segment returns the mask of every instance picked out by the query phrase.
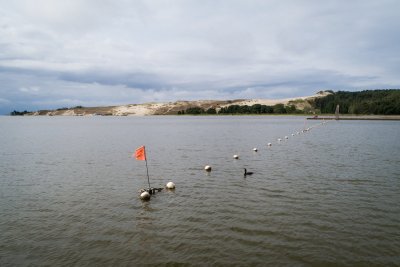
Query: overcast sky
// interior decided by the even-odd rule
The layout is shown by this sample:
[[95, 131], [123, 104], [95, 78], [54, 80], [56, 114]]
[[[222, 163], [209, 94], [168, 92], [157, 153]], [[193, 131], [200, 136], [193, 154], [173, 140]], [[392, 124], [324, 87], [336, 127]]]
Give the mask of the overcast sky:
[[400, 88], [400, 0], [355, 1], [349, 0], [321, 1], [281, 0], [277, 1], [225, 0], [196, 1], [184, 0], [180, 1], [76, 0], [0, 0], [0, 115], [15, 110], [33, 110], [49, 108], [69, 107], [78, 105], [89, 106], [184, 100], [256, 98], [282, 98], [311, 95], [320, 90], [357, 90], [381, 88]]

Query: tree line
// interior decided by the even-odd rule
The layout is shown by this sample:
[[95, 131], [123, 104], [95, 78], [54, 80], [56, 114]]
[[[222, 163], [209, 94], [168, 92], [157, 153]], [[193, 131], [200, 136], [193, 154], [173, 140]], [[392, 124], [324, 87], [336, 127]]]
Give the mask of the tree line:
[[233, 105], [221, 108], [218, 110], [214, 108], [204, 109], [200, 107], [192, 107], [178, 112], [178, 114], [188, 114], [192, 115], [209, 114], [307, 114], [311, 113], [322, 114], [331, 114], [335, 113], [336, 106], [340, 105], [340, 114], [378, 115], [400, 115], [400, 89], [381, 89], [377, 90], [367, 90], [355, 92], [342, 91], [334, 92], [329, 90], [330, 94], [324, 97], [315, 98], [307, 101], [311, 106], [302, 110], [297, 109], [295, 105], [289, 103], [289, 105], [279, 104], [272, 106], [257, 104], [250, 106], [246, 105], [242, 106], [238, 105]]
[[17, 111], [15, 110], [11, 112], [10, 115], [13, 116], [22, 116], [29, 113], [32, 113], [26, 110], [22, 111]]
[[[11, 114], [9, 115], [14, 116], [22, 116], [26, 114], [32, 113], [32, 111], [26, 111], [28, 110], [20, 111], [15, 110], [9, 113]], [[66, 107], [58, 108], [55, 110], [60, 111], [74, 109], [81, 109], [85, 107], [79, 105], [79, 106], [72, 107], [70, 108]], [[37, 112], [41, 113], [39, 112], [45, 111], [49, 111], [47, 110], [40, 110]]]
[[200, 107], [191, 107], [184, 110], [178, 111], [178, 115], [190, 114], [190, 115], [213, 114], [300, 114], [304, 111], [299, 110], [293, 105], [289, 105], [285, 106], [284, 104], [277, 104], [273, 106], [270, 106], [258, 104], [255, 104], [251, 106], [245, 105], [232, 105], [225, 107], [220, 108], [218, 111], [214, 108], [205, 109]]
[[400, 115], [400, 89], [389, 89], [387, 90], [368, 90], [356, 92], [338, 91], [321, 98], [315, 98], [312, 105], [323, 114], [330, 113], [335, 113], [336, 105], [340, 104], [340, 114], [354, 114], [367, 115], [371, 114], [376, 115]]

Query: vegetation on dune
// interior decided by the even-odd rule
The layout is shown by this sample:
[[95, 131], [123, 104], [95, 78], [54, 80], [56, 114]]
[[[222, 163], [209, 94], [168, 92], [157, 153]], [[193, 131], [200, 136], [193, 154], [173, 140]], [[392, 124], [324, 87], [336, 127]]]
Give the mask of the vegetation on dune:
[[278, 104], [271, 106], [255, 104], [251, 106], [245, 105], [232, 105], [223, 107], [218, 110], [214, 108], [206, 109], [199, 107], [192, 107], [178, 112], [179, 115], [184, 114], [196, 115], [205, 114], [308, 114], [312, 113], [319, 114], [331, 114], [335, 113], [336, 106], [340, 104], [340, 114], [375, 115], [400, 115], [400, 89], [388, 89], [386, 90], [368, 90], [356, 92], [339, 91], [335, 92], [329, 90], [330, 95], [304, 100], [301, 99], [289, 101], [288, 105]]
[[263, 105], [259, 104], [255, 104], [251, 106], [246, 105], [242, 106], [237, 105], [233, 105], [226, 107], [220, 109], [218, 113], [219, 114], [291, 114], [302, 113], [299, 109], [298, 111], [294, 105], [275, 104], [277, 105], [271, 106]]
[[192, 107], [185, 109], [187, 110], [178, 111], [178, 115], [182, 115], [187, 114], [191, 115], [212, 114], [300, 114], [304, 111], [299, 110], [293, 105], [275, 104], [277, 105], [271, 106], [263, 105], [259, 104], [255, 104], [251, 106], [245, 105], [232, 105], [225, 107], [223, 107], [218, 110], [215, 108], [204, 109], [200, 107]]
[[26, 110], [22, 111], [22, 112], [14, 110], [15, 111], [13, 111], [9, 114], [12, 116], [22, 116], [29, 113], [32, 113]]

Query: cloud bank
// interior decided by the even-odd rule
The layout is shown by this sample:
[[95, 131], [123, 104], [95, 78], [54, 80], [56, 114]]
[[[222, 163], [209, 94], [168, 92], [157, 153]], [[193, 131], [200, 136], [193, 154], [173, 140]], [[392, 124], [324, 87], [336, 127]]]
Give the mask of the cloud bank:
[[64, 1], [42, 0], [10, 1], [0, 0], [0, 108], [0, 113], [7, 113], [14, 109], [26, 109], [31, 110], [79, 105], [90, 106], [164, 101], [208, 99], [267, 98], [279, 98], [310, 95], [322, 89], [343, 90], [354, 90], [384, 88], [400, 88], [400, 20], [397, 13], [400, 8], [400, 2], [395, 0], [369, 1], [192, 1], [152, 1], [74, 0]]

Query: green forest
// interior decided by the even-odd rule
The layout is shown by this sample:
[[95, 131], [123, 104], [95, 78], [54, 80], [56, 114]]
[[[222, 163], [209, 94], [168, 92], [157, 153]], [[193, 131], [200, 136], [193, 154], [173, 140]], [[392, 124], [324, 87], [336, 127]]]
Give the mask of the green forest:
[[222, 108], [217, 112], [215, 108], [210, 108], [206, 110], [202, 108], [198, 107], [194, 107], [183, 110], [178, 112], [178, 115], [188, 114], [192, 115], [209, 114], [302, 114], [304, 111], [299, 110], [293, 105], [289, 105], [277, 104], [273, 106], [270, 106], [258, 104], [255, 104], [251, 106], [245, 105], [231, 105], [227, 107]]
[[387, 90], [368, 90], [356, 92], [338, 91], [322, 98], [317, 98], [311, 103], [314, 108], [322, 114], [330, 113], [334, 113], [338, 103], [340, 106], [340, 114], [386, 115], [400, 115], [400, 89], [389, 89]]

